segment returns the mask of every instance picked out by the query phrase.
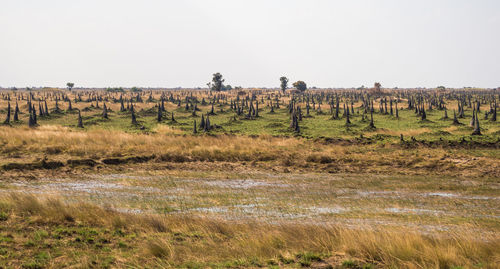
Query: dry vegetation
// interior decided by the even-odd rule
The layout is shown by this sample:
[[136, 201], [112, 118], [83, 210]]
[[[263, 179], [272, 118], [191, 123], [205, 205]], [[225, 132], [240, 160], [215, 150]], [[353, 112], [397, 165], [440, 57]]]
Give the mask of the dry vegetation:
[[[466, 149], [441, 147], [415, 146], [409, 147], [399, 143], [375, 143], [365, 144], [357, 142], [297, 139], [266, 136], [250, 137], [225, 135], [211, 136], [189, 136], [162, 133], [146, 135], [109, 130], [76, 131], [65, 127], [51, 126], [42, 126], [34, 130], [27, 128], [18, 128], [15, 133], [8, 127], [0, 127], [0, 141], [3, 145], [1, 149], [3, 156], [0, 161], [4, 164], [4, 169], [19, 168], [11, 164], [36, 164], [43, 160], [60, 162], [61, 167], [75, 160], [87, 160], [95, 162], [81, 164], [94, 165], [110, 163], [145, 162], [221, 162], [240, 163], [249, 162], [256, 167], [293, 170], [339, 172], [355, 172], [436, 173], [461, 175], [466, 174], [477, 176], [499, 176], [498, 150], [485, 148]], [[20, 167], [29, 170], [35, 167]]]
[[381, 229], [350, 229], [327, 225], [275, 224], [229, 222], [201, 217], [144, 215], [127, 214], [87, 204], [66, 204], [54, 198], [40, 199], [26, 195], [12, 195], [1, 202], [2, 217], [1, 242], [2, 257], [10, 258], [3, 261], [3, 266], [21, 266], [29, 268], [49, 267], [154, 267], [158, 268], [176, 266], [196, 268], [208, 266], [219, 267], [263, 266], [278, 267], [314, 266], [319, 267], [372, 268], [376, 266], [414, 268], [452, 268], [467, 267], [496, 268], [500, 260], [500, 239], [497, 234], [481, 235], [480, 239], [466, 228], [459, 232], [425, 235], [401, 228]]

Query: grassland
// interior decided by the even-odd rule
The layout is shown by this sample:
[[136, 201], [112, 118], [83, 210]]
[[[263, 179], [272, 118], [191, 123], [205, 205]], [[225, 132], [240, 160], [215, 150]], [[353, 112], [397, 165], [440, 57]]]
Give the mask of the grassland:
[[[453, 112], [458, 110], [456, 100], [448, 100], [447, 107], [448, 118], [444, 120], [444, 110], [435, 109], [426, 110], [427, 117], [425, 121], [411, 109], [407, 109], [408, 105], [406, 100], [400, 99], [398, 118], [395, 114], [395, 104], [393, 114], [380, 113], [375, 105], [374, 121], [376, 128], [372, 129], [367, 128], [369, 123], [369, 113], [363, 121], [363, 108], [361, 102], [352, 103], [354, 112], [350, 114], [351, 124], [346, 125], [344, 116], [334, 121], [325, 99], [322, 105], [316, 104], [314, 110], [311, 103], [310, 114], [300, 122], [301, 132], [297, 134], [290, 127], [290, 115], [287, 106], [292, 98], [289, 94], [281, 96], [277, 91], [260, 92], [255, 99], [260, 102], [259, 116], [248, 118], [245, 113], [238, 115], [231, 109], [230, 102], [247, 98], [253, 92], [247, 92], [243, 95], [234, 93], [227, 94], [226, 99], [214, 103], [213, 115], [211, 101], [215, 96], [203, 91], [185, 91], [173, 92], [179, 98], [169, 101], [163, 92], [141, 92], [143, 98], [141, 102], [134, 101], [136, 94], [101, 93], [100, 100], [89, 97], [96, 94], [91, 91], [81, 93], [84, 101], [76, 101], [76, 94], [62, 92], [71, 102], [71, 111], [68, 102], [59, 101], [59, 110], [55, 111], [55, 102], [48, 97], [59, 92], [37, 92], [36, 96], [44, 108], [44, 100], [48, 102], [49, 115], [40, 117], [40, 125], [52, 125], [76, 128], [78, 120], [78, 109], [82, 113], [84, 130], [117, 130], [129, 133], [192, 134], [194, 120], [199, 125], [203, 114], [210, 114], [211, 124], [219, 127], [210, 131], [211, 134], [226, 134], [258, 136], [265, 135], [287, 137], [352, 139], [360, 136], [369, 137], [375, 136], [379, 139], [391, 141], [399, 139], [401, 134], [409, 140], [412, 136], [420, 140], [437, 141], [442, 139], [456, 141], [469, 137], [474, 128], [468, 124], [472, 115], [472, 108], [465, 108], [463, 118], [459, 118], [460, 125], [453, 124]], [[474, 140], [497, 143], [500, 136], [500, 123], [481, 119], [488, 107], [483, 103], [483, 111], [479, 115], [483, 136], [473, 137]], [[18, 100], [20, 111], [20, 120], [11, 124], [12, 127], [22, 127], [27, 125], [29, 115], [26, 100]], [[131, 124], [131, 110], [120, 111], [121, 103], [117, 100], [120, 95], [125, 100], [125, 107], [134, 105], [138, 124]], [[162, 95], [165, 101], [162, 123], [157, 121], [157, 107], [161, 102]], [[3, 99], [0, 103], [0, 113], [4, 113], [8, 101]], [[102, 117], [104, 103], [108, 109], [108, 120]], [[185, 103], [196, 104], [196, 112], [191, 108], [186, 109]], [[302, 100], [299, 104], [305, 114], [306, 101]], [[38, 110], [38, 101], [33, 101], [32, 105]], [[280, 108], [270, 109], [270, 103]], [[197, 101], [187, 101], [183, 98], [190, 98]], [[375, 104], [379, 103], [380, 98], [376, 98]], [[396, 98], [389, 95], [382, 98]], [[171, 120], [173, 113], [175, 121]], [[14, 100], [10, 104], [14, 107]]]
[[469, 267], [494, 268], [498, 263], [499, 234], [478, 233], [468, 227], [458, 231], [449, 231], [445, 233], [428, 235], [403, 227], [367, 228], [343, 228], [338, 226], [286, 223], [278, 225], [252, 221], [242, 222], [230, 222], [218, 219], [180, 215], [158, 215], [121, 213], [108, 209], [81, 203], [65, 204], [56, 199], [39, 200], [33, 196], [13, 195], [1, 202], [2, 214], [1, 249], [4, 266], [21, 266], [27, 268], [58, 267], [147, 267], [157, 268], [178, 267], [196, 268], [211, 267], [231, 268], [238, 267], [309, 267], [374, 268], [380, 266], [414, 268], [450, 268]]
[[[305, 115], [305, 100], [296, 99], [304, 114], [298, 132], [291, 128], [288, 104], [295, 97], [272, 91], [229, 92], [211, 107], [216, 96], [204, 91], [157, 91], [138, 93], [112, 93], [94, 90], [79, 91], [40, 91], [31, 93], [37, 112], [47, 104], [49, 115], [39, 116], [35, 127], [28, 127], [27, 92], [4, 93], [0, 102], [0, 117], [6, 114], [7, 102], [20, 105], [19, 120], [0, 127], [0, 268], [90, 268], [172, 268], [312, 267], [320, 268], [497, 268], [500, 263], [500, 193], [500, 122], [483, 119], [494, 94], [475, 92], [470, 96], [483, 101], [479, 117], [482, 136], [472, 136], [472, 109], [466, 106], [461, 124], [453, 124], [453, 110], [458, 111], [456, 98], [466, 98], [459, 93], [444, 93], [449, 119], [443, 119], [444, 111], [425, 105], [427, 118], [423, 121], [398, 91], [385, 92], [387, 98], [400, 99], [398, 115], [376, 111], [373, 115], [375, 128], [369, 128], [369, 114], [363, 116], [363, 102], [353, 102], [349, 125], [344, 116], [334, 120], [326, 102], [311, 108], [309, 116]], [[248, 110], [238, 115], [231, 108], [230, 102], [252, 95], [259, 101], [259, 116], [247, 116]], [[213, 128], [206, 132], [199, 128], [201, 117], [208, 114]], [[120, 95], [126, 106], [133, 104], [137, 123], [132, 125], [130, 108], [121, 111]], [[353, 91], [339, 92], [343, 103], [354, 98]], [[156, 120], [163, 95], [165, 108], [161, 121]], [[102, 116], [104, 102], [108, 109], [108, 119]], [[77, 127], [79, 110], [84, 128]], [[435, 92], [425, 93], [425, 98], [435, 98]], [[185, 105], [195, 105], [198, 110], [188, 109]], [[134, 101], [139, 93], [143, 101]], [[194, 120], [198, 132], [193, 134]]]

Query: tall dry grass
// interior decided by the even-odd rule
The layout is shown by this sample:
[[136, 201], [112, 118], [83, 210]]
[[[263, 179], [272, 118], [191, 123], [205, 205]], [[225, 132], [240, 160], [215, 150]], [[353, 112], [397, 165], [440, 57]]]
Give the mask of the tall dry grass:
[[[0, 163], [13, 162], [27, 162], [43, 158], [65, 160], [79, 158], [89, 158], [97, 160], [109, 157], [136, 156], [148, 156], [155, 155], [157, 161], [178, 162], [198, 161], [213, 162], [250, 162], [267, 163], [265, 167], [274, 167], [278, 166], [305, 169], [320, 169], [324, 171], [364, 172], [401, 171], [419, 171], [481, 176], [491, 176], [500, 175], [498, 156], [494, 149], [481, 149], [464, 151], [442, 148], [423, 148], [406, 149], [399, 146], [387, 143], [365, 145], [361, 144], [328, 144], [300, 138], [293, 138], [264, 136], [254, 137], [224, 135], [214, 136], [204, 135], [198, 136], [178, 135], [174, 129], [164, 127], [151, 134], [137, 134], [111, 130], [99, 130], [79, 131], [64, 127], [43, 125], [36, 129], [18, 128], [14, 132], [9, 127], [0, 127]], [[456, 165], [456, 159], [466, 160], [467, 165]]]
[[57, 126], [42, 126], [36, 129], [20, 128], [12, 133], [12, 129], [0, 127], [0, 141], [3, 145], [1, 151], [6, 154], [14, 152], [33, 156], [37, 154], [54, 155], [66, 155], [78, 157], [97, 157], [139, 155], [163, 155], [168, 154], [192, 157], [197, 160], [230, 161], [273, 160], [277, 159], [288, 153], [296, 153], [311, 147], [305, 142], [297, 139], [264, 137], [254, 138], [238, 136], [185, 136], [175, 135], [176, 130], [166, 127], [158, 129], [158, 133], [146, 135], [126, 133], [121, 131], [105, 130], [75, 131], [69, 128]]
[[[87, 204], [66, 204], [55, 198], [42, 199], [27, 195], [15, 194], [1, 199], [0, 210], [10, 212], [9, 225], [16, 225], [28, 219], [33, 223], [56, 226], [73, 225], [117, 229], [132, 230], [138, 235], [134, 247], [138, 249], [138, 254], [118, 258], [121, 262], [141, 267], [147, 264], [156, 267], [165, 267], [188, 262], [209, 263], [226, 261], [255, 259], [263, 261], [270, 260], [295, 259], [297, 253], [312, 252], [335, 256], [339, 255], [344, 259], [352, 259], [385, 267], [412, 268], [451, 268], [458, 266], [469, 268], [480, 265], [484, 268], [496, 268], [500, 262], [500, 234], [478, 235], [470, 230], [429, 234], [423, 234], [408, 228], [391, 228], [374, 230], [366, 227], [350, 228], [329, 225], [279, 224], [229, 222], [215, 219], [178, 215], [138, 215], [119, 213], [111, 209]], [[174, 239], [181, 234], [188, 239], [180, 242]]]

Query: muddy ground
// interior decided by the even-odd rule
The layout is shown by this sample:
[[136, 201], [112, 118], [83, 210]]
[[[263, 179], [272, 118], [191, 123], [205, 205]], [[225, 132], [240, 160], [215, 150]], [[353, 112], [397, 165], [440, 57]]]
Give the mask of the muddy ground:
[[486, 232], [498, 232], [500, 228], [500, 180], [495, 177], [480, 177], [474, 178], [455, 176], [387, 174], [383, 175], [356, 173], [281, 172], [251, 167], [218, 164], [211, 168], [208, 163], [196, 170], [191, 166], [183, 167], [143, 163], [88, 169], [51, 170], [41, 169], [22, 173], [11, 171], [2, 173], [0, 187], [2, 195], [19, 192], [42, 196], [54, 196], [63, 198], [66, 202], [89, 201], [120, 211], [134, 213], [179, 214], [201, 215], [233, 221], [255, 220], [272, 223], [291, 222], [320, 224], [338, 224], [357, 227], [362, 226], [374, 227], [391, 225], [413, 227], [424, 232], [447, 231], [469, 228]]

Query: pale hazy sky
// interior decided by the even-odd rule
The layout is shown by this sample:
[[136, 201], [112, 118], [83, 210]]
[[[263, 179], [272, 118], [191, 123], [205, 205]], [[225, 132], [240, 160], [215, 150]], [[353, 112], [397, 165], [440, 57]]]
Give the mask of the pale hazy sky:
[[204, 87], [214, 72], [221, 72], [229, 85], [247, 87], [256, 86], [279, 87], [279, 76], [286, 75], [291, 81], [304, 80], [309, 86], [326, 87], [351, 87], [363, 85], [370, 86], [377, 80], [387, 87], [435, 87], [439, 85], [450, 87], [476, 86], [481, 87], [500, 87], [500, 0], [295, 0], [37, 0], [0, 0], [0, 86], [63, 86], [70, 81], [78, 86], [97, 87], [115, 86], [184, 87]]

